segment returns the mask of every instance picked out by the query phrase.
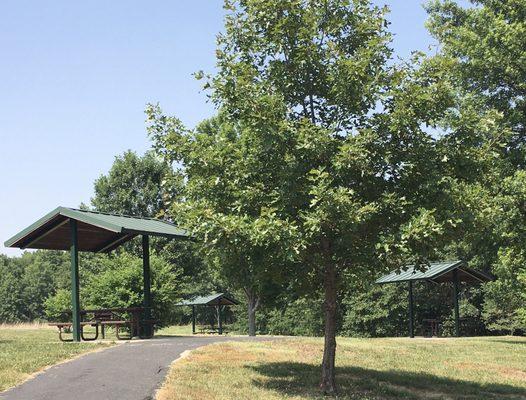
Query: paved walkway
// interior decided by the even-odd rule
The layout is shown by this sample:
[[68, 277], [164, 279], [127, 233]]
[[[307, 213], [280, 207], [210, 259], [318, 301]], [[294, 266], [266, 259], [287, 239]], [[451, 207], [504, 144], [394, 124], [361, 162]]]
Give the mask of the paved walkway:
[[256, 340], [262, 339], [243, 337], [167, 337], [121, 344], [102, 351], [91, 353], [71, 361], [50, 368], [19, 386], [0, 394], [0, 400], [111, 400], [115, 399], [124, 400], [144, 400], [153, 399], [156, 390], [160, 387], [171, 363], [185, 351], [219, 341]]

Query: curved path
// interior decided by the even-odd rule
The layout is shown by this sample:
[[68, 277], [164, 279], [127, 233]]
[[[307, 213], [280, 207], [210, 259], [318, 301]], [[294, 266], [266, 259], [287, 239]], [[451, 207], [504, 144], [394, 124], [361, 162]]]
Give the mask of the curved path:
[[0, 394], [0, 400], [111, 400], [115, 399], [138, 400], [144, 400], [153, 399], [156, 391], [162, 383], [171, 363], [187, 350], [191, 350], [204, 345], [222, 341], [232, 341], [261, 340], [265, 338], [231, 337], [174, 337], [157, 338], [143, 341], [133, 341], [115, 346], [98, 352], [90, 353], [73, 360], [52, 367], [37, 375], [33, 378], [18, 386]]

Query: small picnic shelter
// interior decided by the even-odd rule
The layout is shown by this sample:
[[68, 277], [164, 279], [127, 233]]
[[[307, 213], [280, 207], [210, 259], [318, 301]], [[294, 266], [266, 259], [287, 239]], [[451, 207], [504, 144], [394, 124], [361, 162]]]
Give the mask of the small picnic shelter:
[[434, 283], [440, 283], [451, 282], [453, 288], [452, 293], [454, 309], [455, 329], [455, 336], [460, 336], [460, 327], [459, 306], [458, 301], [461, 282], [473, 284], [476, 283], [481, 283], [493, 280], [493, 277], [486, 273], [468, 268], [464, 262], [459, 260], [451, 261], [432, 262], [427, 265], [421, 266], [409, 265], [403, 268], [398, 271], [394, 271], [376, 280], [377, 284], [397, 283], [408, 282], [409, 320], [409, 336], [414, 339], [414, 311], [413, 282], [418, 281], [426, 281]]
[[218, 321], [218, 334], [223, 334], [222, 323], [222, 317], [221, 306], [228, 306], [237, 305], [240, 303], [232, 297], [227, 294], [223, 293], [217, 293], [204, 296], [198, 296], [188, 300], [186, 300], [177, 304], [179, 306], [192, 306], [192, 333], [195, 334], [196, 332], [196, 311], [195, 307], [200, 306], [215, 307], [216, 309]]
[[138, 236], [142, 236], [143, 284], [143, 293], [144, 321], [151, 320], [151, 309], [152, 305], [149, 242], [150, 236], [159, 236], [175, 239], [189, 238], [187, 231], [178, 227], [170, 222], [152, 218], [136, 217], [82, 210], [64, 207], [58, 207], [6, 241], [4, 246], [25, 249], [36, 249], [69, 250], [71, 257], [71, 267], [70, 271], [71, 279], [72, 325], [73, 341], [81, 341], [81, 314], [79, 294], [79, 268], [78, 251], [101, 253], [107, 253]]

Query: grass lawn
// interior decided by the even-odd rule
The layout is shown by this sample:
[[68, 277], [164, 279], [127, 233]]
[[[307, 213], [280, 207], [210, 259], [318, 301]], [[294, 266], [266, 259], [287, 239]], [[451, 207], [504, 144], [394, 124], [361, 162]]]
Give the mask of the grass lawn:
[[[339, 399], [526, 399], [526, 338], [512, 337], [489, 337], [483, 338], [439, 339], [354, 339], [342, 338], [338, 339], [337, 362], [337, 380], [340, 392]], [[316, 338], [286, 339], [268, 342], [214, 344], [197, 350], [173, 365], [163, 387], [158, 394], [158, 400], [193, 399], [207, 400], [212, 399], [231, 400], [250, 399], [324, 399], [316, 389], [319, 378], [323, 341]]]
[[[192, 325], [190, 324], [188, 325], [175, 325], [164, 327], [156, 331], [155, 334], [157, 336], [193, 336], [192, 329]], [[223, 326], [224, 331], [223, 335], [237, 335], [241, 333], [232, 331], [228, 325]], [[196, 331], [199, 336], [199, 326], [196, 326]]]
[[12, 326], [0, 325], [0, 392], [22, 382], [32, 374], [50, 365], [86, 352], [111, 345], [110, 343], [99, 344], [93, 343], [63, 343], [59, 341], [56, 329], [32, 324], [28, 325], [16, 325]]
[[157, 336], [187, 336], [192, 335], [192, 328], [191, 324], [189, 325], [175, 325], [161, 328], [155, 332], [156, 337]]

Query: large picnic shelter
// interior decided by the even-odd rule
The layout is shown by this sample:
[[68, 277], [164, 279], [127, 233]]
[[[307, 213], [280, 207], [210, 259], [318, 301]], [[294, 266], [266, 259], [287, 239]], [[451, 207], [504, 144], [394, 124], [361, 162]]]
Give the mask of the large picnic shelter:
[[481, 283], [493, 280], [493, 277], [486, 273], [468, 268], [465, 262], [459, 260], [451, 261], [432, 262], [427, 265], [420, 266], [410, 265], [404, 267], [399, 270], [390, 273], [376, 280], [377, 284], [397, 283], [408, 282], [409, 320], [409, 337], [414, 338], [414, 309], [413, 282], [418, 281], [428, 281], [436, 284], [448, 282], [452, 283], [453, 288], [452, 293], [454, 310], [455, 330], [455, 336], [460, 336], [459, 296], [460, 286], [461, 282], [473, 284], [474, 283]]
[[78, 251], [101, 253], [107, 253], [138, 236], [142, 236], [143, 284], [143, 294], [144, 320], [150, 320], [152, 304], [149, 241], [150, 236], [160, 236], [168, 238], [189, 238], [186, 230], [180, 228], [168, 221], [150, 218], [125, 216], [63, 207], [58, 207], [6, 241], [4, 246], [26, 249], [70, 250], [71, 266], [70, 273], [71, 279], [72, 328], [73, 341], [81, 341], [81, 314], [79, 292], [79, 264]]

